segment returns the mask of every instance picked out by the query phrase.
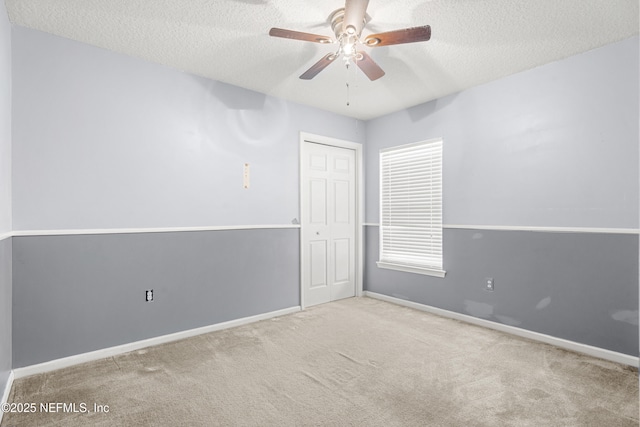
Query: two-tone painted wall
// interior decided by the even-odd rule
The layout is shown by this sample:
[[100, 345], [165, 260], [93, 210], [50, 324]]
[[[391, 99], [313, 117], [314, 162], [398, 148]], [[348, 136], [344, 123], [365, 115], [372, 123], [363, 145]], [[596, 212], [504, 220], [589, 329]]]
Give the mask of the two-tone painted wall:
[[[18, 368], [112, 346], [298, 305], [299, 289], [298, 170], [298, 133], [302, 131], [364, 143], [366, 162], [366, 238], [365, 286], [368, 290], [636, 356], [638, 347], [638, 37], [630, 39], [368, 122], [358, 121], [230, 86], [29, 29], [12, 28], [13, 112], [12, 212], [14, 236], [0, 258], [8, 267], [5, 289], [11, 300], [8, 364]], [[378, 149], [434, 137], [444, 137], [445, 228], [444, 257], [447, 277], [442, 279], [377, 269]], [[490, 294], [482, 289], [485, 277], [494, 277], [496, 290]], [[250, 164], [250, 189], [243, 188], [243, 164]], [[144, 302], [144, 290], [154, 288], [155, 302]]]
[[[13, 27], [13, 231], [13, 368], [18, 368], [68, 356], [299, 305], [298, 147], [300, 130], [363, 143], [364, 124], [348, 118], [274, 98], [26, 28]], [[243, 188], [244, 163], [250, 164], [250, 188]], [[154, 289], [154, 302], [144, 302], [146, 289]], [[122, 233], [162, 228], [173, 232]]]
[[11, 221], [11, 74], [11, 26], [8, 19], [4, 2], [0, 2], [0, 399], [1, 399], [7, 384], [12, 366], [12, 266], [12, 251], [10, 234], [12, 226]]
[[[366, 266], [365, 277], [366, 290], [626, 354], [638, 356], [638, 119], [639, 115], [638, 60], [638, 36], [518, 74], [368, 122], [366, 150]], [[444, 266], [448, 273], [444, 279], [379, 269], [375, 265], [378, 255], [378, 153], [380, 148], [434, 138], [444, 138]], [[495, 290], [489, 293], [483, 289], [486, 278], [495, 278]]]

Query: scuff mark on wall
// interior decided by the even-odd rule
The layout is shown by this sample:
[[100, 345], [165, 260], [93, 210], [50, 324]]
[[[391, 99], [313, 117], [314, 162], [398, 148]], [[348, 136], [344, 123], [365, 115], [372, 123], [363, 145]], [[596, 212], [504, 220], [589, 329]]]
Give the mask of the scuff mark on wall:
[[500, 315], [495, 315], [496, 320], [497, 319], [501, 322], [507, 325], [514, 326], [518, 326], [523, 323], [522, 322], [522, 321], [516, 319], [508, 316]]
[[610, 315], [614, 320], [638, 326], [639, 324], [639, 314], [638, 310], [634, 311], [628, 310], [622, 310], [614, 312]]
[[544, 309], [545, 308], [549, 305], [551, 301], [551, 297], [546, 297], [537, 303], [536, 308], [538, 310]]
[[476, 317], [484, 318], [488, 318], [492, 316], [494, 308], [492, 305], [485, 303], [477, 302], [468, 300], [464, 300], [464, 310], [469, 314]]

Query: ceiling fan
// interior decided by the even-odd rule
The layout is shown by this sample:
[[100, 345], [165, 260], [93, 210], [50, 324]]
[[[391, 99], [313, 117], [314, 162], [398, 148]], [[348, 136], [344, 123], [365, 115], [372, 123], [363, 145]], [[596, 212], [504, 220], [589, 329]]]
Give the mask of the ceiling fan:
[[366, 12], [369, 0], [346, 0], [345, 7], [335, 11], [328, 17], [335, 35], [335, 41], [331, 37], [277, 28], [272, 28], [269, 32], [270, 36], [306, 41], [324, 44], [339, 44], [338, 51], [326, 55], [300, 76], [301, 79], [310, 80], [339, 57], [342, 56], [346, 66], [353, 62], [359, 67], [371, 81], [381, 78], [385, 73], [364, 50], [358, 50], [358, 44], [370, 47], [384, 46], [409, 43], [429, 40], [431, 35], [431, 27], [427, 25], [368, 35], [361, 42], [360, 38], [363, 30], [370, 19]]

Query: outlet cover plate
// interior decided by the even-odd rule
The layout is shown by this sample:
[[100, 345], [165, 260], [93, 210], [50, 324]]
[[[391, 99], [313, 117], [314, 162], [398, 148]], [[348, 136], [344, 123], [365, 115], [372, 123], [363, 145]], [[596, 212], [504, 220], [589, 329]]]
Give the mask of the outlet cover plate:
[[484, 289], [487, 291], [494, 291], [494, 279], [492, 278], [486, 278], [485, 281], [485, 285]]

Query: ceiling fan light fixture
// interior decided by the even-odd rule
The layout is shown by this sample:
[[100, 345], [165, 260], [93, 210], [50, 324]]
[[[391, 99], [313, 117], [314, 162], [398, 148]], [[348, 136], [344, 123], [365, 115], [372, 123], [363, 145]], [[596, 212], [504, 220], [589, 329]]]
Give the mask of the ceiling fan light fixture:
[[374, 37], [370, 37], [365, 40], [365, 44], [368, 46], [374, 46], [380, 43], [382, 41], [378, 38]]
[[345, 56], [351, 56], [354, 52], [354, 45], [349, 43], [348, 43], [343, 46], [343, 52]]
[[345, 56], [352, 56], [355, 52], [355, 45], [360, 40], [355, 36], [350, 36], [345, 34], [339, 39], [341, 47], [340, 50]]

